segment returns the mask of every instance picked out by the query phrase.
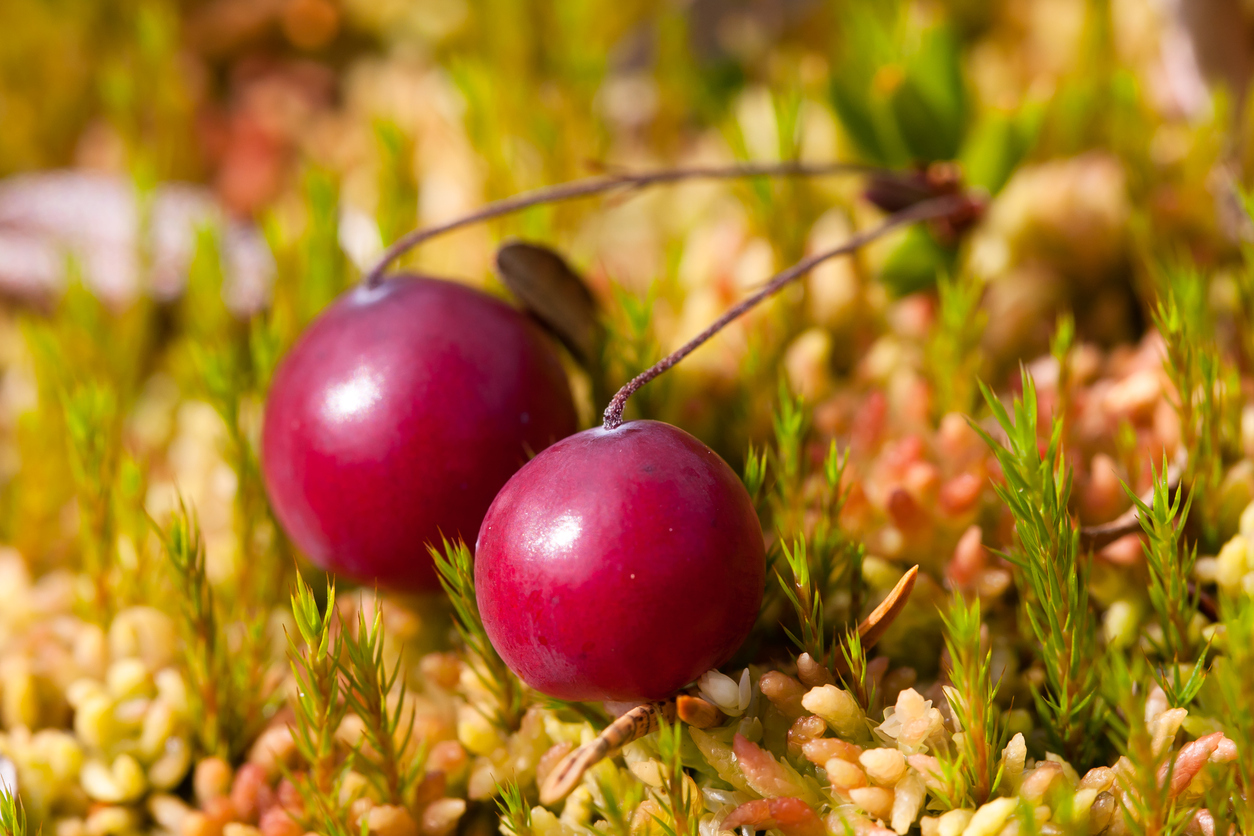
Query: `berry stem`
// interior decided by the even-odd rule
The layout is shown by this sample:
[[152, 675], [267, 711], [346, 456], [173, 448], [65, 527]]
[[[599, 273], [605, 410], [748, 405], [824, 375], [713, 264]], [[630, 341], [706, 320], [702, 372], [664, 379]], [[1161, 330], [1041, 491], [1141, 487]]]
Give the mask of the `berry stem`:
[[375, 287], [382, 281], [386, 268], [399, 257], [427, 240], [460, 228], [539, 205], [560, 202], [622, 189], [638, 189], [690, 179], [735, 179], [757, 177], [811, 177], [850, 174], [870, 174], [888, 177], [901, 176], [897, 173], [872, 166], [849, 163], [806, 164], [798, 162], [673, 168], [640, 173], [612, 173], [540, 188], [489, 203], [479, 210], [440, 225], [414, 230], [401, 237], [386, 249], [364, 278], [366, 287]]
[[647, 383], [675, 365], [733, 321], [741, 316], [791, 282], [807, 273], [822, 262], [838, 256], [849, 254], [898, 227], [925, 220], [941, 218], [970, 205], [970, 197], [962, 194], [951, 194], [918, 203], [889, 216], [876, 227], [855, 234], [838, 247], [811, 255], [776, 275], [758, 290], [727, 311], [706, 329], [687, 343], [632, 379], [619, 390], [604, 411], [603, 425], [606, 430], [614, 430], [622, 424], [623, 411], [630, 396]]
[[554, 804], [569, 795], [580, 782], [585, 772], [613, 751], [656, 730], [659, 725], [659, 716], [667, 722], [674, 722], [676, 715], [676, 702], [670, 701], [664, 703], [646, 703], [632, 708], [609, 725], [592, 741], [568, 753], [547, 776], [540, 789], [541, 804]]
[[[1114, 520], [1101, 524], [1079, 527], [1079, 537], [1081, 548], [1087, 551], [1095, 552], [1123, 537], [1141, 531], [1141, 521], [1138, 507], [1134, 505]], [[1188, 462], [1187, 451], [1181, 450], [1174, 461], [1169, 465], [1166, 475], [1169, 495], [1173, 496], [1180, 489]], [[1139, 497], [1149, 507], [1153, 507], [1154, 491], [1152, 487]]]

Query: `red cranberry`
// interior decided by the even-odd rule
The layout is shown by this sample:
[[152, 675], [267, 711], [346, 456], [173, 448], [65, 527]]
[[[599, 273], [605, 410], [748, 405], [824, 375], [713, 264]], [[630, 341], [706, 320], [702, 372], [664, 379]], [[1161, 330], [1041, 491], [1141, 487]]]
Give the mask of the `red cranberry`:
[[478, 603], [488, 636], [506, 663], [532, 688], [565, 700], [654, 700], [666, 698], [707, 670], [726, 662], [748, 635], [757, 615], [764, 587], [765, 561], [761, 526], [745, 487], [727, 464], [697, 439], [673, 426], [655, 421], [639, 421], [587, 430], [554, 445], [527, 464], [501, 490], [484, 519], [476, 549], [475, 577]]
[[494, 495], [529, 456], [577, 430], [575, 411], [563, 368], [543, 335], [521, 313], [486, 294], [451, 282], [422, 277], [391, 277], [373, 289], [362, 285], [344, 294], [311, 325], [279, 366], [267, 401], [262, 447], [263, 474], [275, 513], [292, 540], [319, 566], [354, 578], [401, 590], [434, 589], [438, 586], [426, 546], [442, 537], [473, 537]]

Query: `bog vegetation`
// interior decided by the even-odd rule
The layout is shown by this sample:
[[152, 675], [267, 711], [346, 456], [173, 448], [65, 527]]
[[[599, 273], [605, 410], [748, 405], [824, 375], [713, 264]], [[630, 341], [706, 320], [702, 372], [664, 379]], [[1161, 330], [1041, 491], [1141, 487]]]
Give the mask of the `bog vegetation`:
[[[253, 6], [228, 0], [7, 0], [0, 54], [0, 191], [0, 245], [16, 248], [45, 233], [20, 224], [37, 170], [73, 165], [126, 183], [137, 228], [119, 233], [106, 206], [91, 229], [59, 229], [54, 287], [32, 292], [21, 257], [0, 256], [0, 543], [0, 829], [4, 834], [239, 836], [487, 836], [709, 836], [748, 828], [792, 836], [1254, 833], [1254, 287], [1247, 115], [1239, 76], [1203, 76], [1178, 49], [1188, 35], [1158, 3], [1063, 0], [742, 4], [607, 2], [290, 0]], [[542, 805], [539, 787], [561, 759], [608, 727], [617, 706], [559, 702], [526, 689], [491, 648], [474, 603], [472, 543], [446, 542], [434, 552], [446, 594], [411, 598], [334, 581], [302, 562], [271, 514], [257, 460], [261, 409], [275, 366], [305, 326], [400, 234], [522, 190], [617, 168], [790, 160], [846, 160], [952, 178], [988, 194], [987, 212], [969, 231], [921, 223], [818, 269], [633, 396], [629, 415], [667, 419], [703, 439], [742, 473], [768, 536], [768, 584], [754, 630], [734, 660], [688, 689], [703, 705], [593, 765], [566, 799]], [[776, 271], [881, 219], [861, 177], [701, 182], [529, 210], [439, 239], [404, 257], [402, 264], [504, 293], [490, 266], [498, 244], [516, 236], [561, 250], [594, 288], [603, 333], [594, 356], [565, 358], [587, 427], [618, 386], [696, 333]], [[206, 183], [222, 212], [184, 232], [175, 290], [159, 285], [162, 189], [186, 180]], [[921, 570], [908, 606], [876, 646], [864, 646], [855, 626], [916, 563]], [[134, 290], [101, 287], [99, 249], [127, 253]], [[241, 272], [232, 217], [261, 234], [264, 267]], [[50, 193], [62, 206], [92, 199], [69, 180]], [[251, 279], [264, 282], [264, 304], [245, 304]]]

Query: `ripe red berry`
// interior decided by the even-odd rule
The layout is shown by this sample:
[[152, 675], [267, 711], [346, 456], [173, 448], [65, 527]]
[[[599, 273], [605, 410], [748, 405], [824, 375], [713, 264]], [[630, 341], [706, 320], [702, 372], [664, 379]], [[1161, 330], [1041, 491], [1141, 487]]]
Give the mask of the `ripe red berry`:
[[490, 640], [509, 667], [534, 689], [565, 700], [654, 700], [666, 698], [710, 668], [725, 663], [749, 634], [763, 595], [765, 560], [761, 527], [747, 491], [730, 467], [704, 444], [676, 427], [655, 421], [635, 421], [611, 429], [593, 428], [563, 440], [529, 462], [501, 490], [485, 517], [476, 546], [475, 579], [479, 609]]
[[447, 537], [473, 538], [494, 495], [529, 456], [577, 430], [576, 414], [562, 365], [544, 337], [521, 313], [484, 293], [451, 282], [421, 277], [392, 277], [373, 288], [362, 285], [346, 293], [317, 318], [278, 367], [266, 406], [261, 456], [265, 481], [277, 518], [297, 546], [322, 568], [394, 589], [412, 591], [439, 587], [426, 545]]

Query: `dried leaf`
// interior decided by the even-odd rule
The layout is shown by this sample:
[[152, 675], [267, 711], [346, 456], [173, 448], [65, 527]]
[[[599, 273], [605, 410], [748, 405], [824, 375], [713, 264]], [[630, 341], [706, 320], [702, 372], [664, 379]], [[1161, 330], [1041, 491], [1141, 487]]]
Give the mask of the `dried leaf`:
[[906, 572], [886, 597], [859, 626], [863, 647], [868, 648], [874, 646], [900, 614], [906, 605], [918, 574], [919, 567], [916, 565]]
[[543, 246], [522, 242], [511, 242], [498, 249], [496, 263], [503, 282], [528, 311], [558, 339], [585, 368], [596, 361], [604, 330], [599, 320], [597, 304], [584, 279], [557, 253]]

